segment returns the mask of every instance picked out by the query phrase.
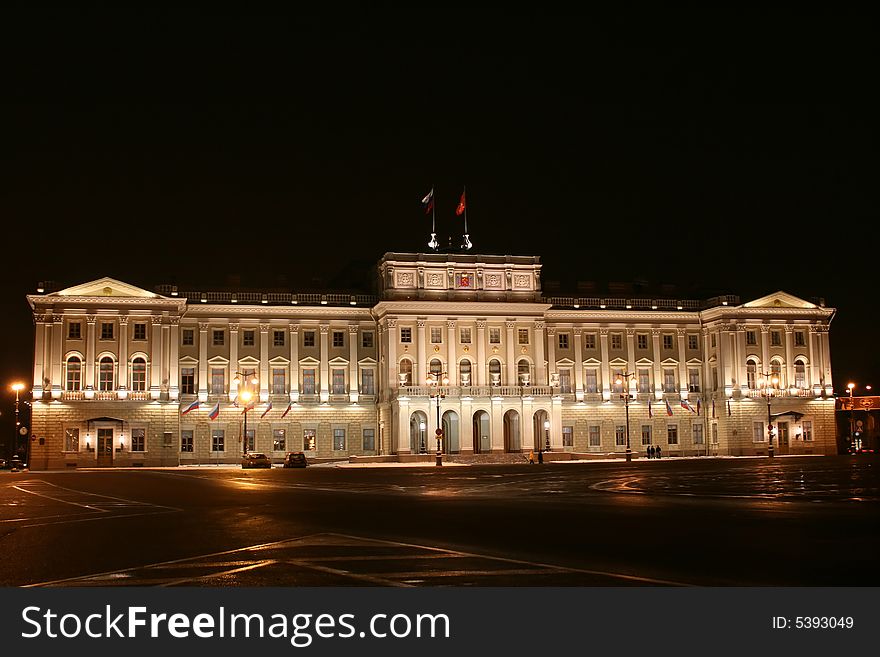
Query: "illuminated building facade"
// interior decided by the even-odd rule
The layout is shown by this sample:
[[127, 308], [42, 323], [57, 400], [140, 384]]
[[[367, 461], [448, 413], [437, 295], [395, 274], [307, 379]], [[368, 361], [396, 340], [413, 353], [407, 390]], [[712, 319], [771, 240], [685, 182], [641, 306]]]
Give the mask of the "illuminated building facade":
[[[628, 390], [630, 444], [634, 456], [644, 456], [647, 445], [661, 445], [664, 455], [760, 455], [768, 452], [768, 403], [776, 454], [836, 454], [835, 425], [828, 332], [834, 310], [780, 292], [742, 304], [733, 296], [702, 300], [544, 297], [539, 257], [386, 253], [376, 268], [377, 295], [180, 291], [167, 285], [150, 292], [109, 278], [29, 297], [36, 325], [33, 389], [31, 468], [237, 463], [245, 446], [280, 460], [286, 452], [303, 450], [314, 459], [372, 456], [414, 461], [435, 450], [436, 404], [428, 378], [449, 378], [440, 406], [444, 453], [462, 458], [477, 454], [521, 453], [550, 447], [552, 458], [621, 456], [626, 450], [624, 392]], [[256, 378], [245, 436], [239, 384]]]

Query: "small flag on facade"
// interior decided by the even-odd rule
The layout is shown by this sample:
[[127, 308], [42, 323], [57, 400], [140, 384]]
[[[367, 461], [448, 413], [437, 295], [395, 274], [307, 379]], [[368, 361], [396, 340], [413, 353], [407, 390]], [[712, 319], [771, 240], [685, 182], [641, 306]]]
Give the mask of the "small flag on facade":
[[728, 399], [727, 402], [727, 412], [728, 416], [732, 416], [730, 404], [730, 399]]
[[199, 408], [200, 403], [198, 399], [189, 404], [181, 413], [181, 415], [185, 415], [191, 411]]
[[232, 404], [233, 407], [239, 407], [238, 400], [238, 396], [236, 396], [233, 401]]
[[691, 412], [696, 413], [696, 411], [693, 407], [689, 402], [688, 400], [682, 400], [681, 403], [681, 407]]
[[461, 216], [465, 212], [466, 208], [466, 195], [464, 190], [461, 196], [459, 203], [455, 211], [456, 216]]
[[651, 401], [649, 398], [648, 403], [648, 410], [649, 418], [653, 418], [653, 413], [652, 408]]
[[242, 414], [246, 413], [247, 411], [252, 410], [255, 406], [255, 401], [250, 401], [252, 402], [247, 403], [242, 412]]
[[672, 416], [673, 412], [668, 400], [665, 400], [666, 412], [668, 416]]
[[220, 410], [220, 402], [218, 401], [214, 407], [212, 409], [209, 414], [209, 419], [214, 420], [219, 416]]
[[433, 187], [430, 192], [420, 201], [425, 211], [425, 214], [429, 214], [434, 207], [433, 194]]
[[701, 414], [701, 401], [698, 397], [697, 404], [696, 410], [698, 416], [699, 415]]
[[272, 408], [272, 403], [271, 399], [270, 399], [266, 408], [260, 417], [261, 417], [261, 419], [267, 415]]
[[292, 407], [292, 402], [293, 401], [289, 402], [288, 406], [282, 415], [281, 418], [284, 418], [290, 411]]
[[713, 398], [712, 403], [712, 417], [714, 420], [716, 416], [715, 411], [715, 402]]

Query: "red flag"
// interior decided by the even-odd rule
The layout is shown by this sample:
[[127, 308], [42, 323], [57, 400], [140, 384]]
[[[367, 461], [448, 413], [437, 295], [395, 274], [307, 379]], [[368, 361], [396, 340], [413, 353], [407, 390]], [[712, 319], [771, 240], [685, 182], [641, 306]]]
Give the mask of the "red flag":
[[466, 207], [466, 196], [464, 190], [461, 196], [459, 203], [456, 209], [455, 214], [458, 216], [462, 215], [465, 211]]

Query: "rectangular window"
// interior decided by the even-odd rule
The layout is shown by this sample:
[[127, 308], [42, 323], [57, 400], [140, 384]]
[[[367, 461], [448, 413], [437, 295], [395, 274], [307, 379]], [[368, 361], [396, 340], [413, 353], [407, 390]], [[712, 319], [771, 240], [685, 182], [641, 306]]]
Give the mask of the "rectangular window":
[[794, 342], [795, 346], [805, 346], [805, 335], [803, 331], [796, 331], [794, 334]]
[[518, 345], [529, 345], [529, 329], [525, 328], [519, 328], [518, 331]]
[[648, 338], [647, 334], [637, 334], [637, 348], [640, 350], [646, 350], [648, 347]]
[[181, 430], [180, 452], [193, 453], [193, 430]]
[[781, 346], [782, 341], [781, 338], [781, 331], [770, 331], [771, 339], [771, 346]]
[[569, 348], [569, 333], [559, 333], [557, 337], [558, 337], [558, 348], [564, 350]]
[[693, 368], [689, 368], [688, 372], [689, 380], [689, 392], [700, 392], [700, 376], [699, 369]]
[[693, 424], [692, 427], [693, 443], [696, 445], [700, 445], [704, 444], [703, 428], [703, 424]]
[[[212, 341], [213, 346], [223, 346], [225, 343], [225, 334], [223, 330], [213, 330], [212, 335], [213, 340]], [[247, 331], [244, 332], [247, 334]]]
[[335, 368], [331, 370], [331, 381], [332, 385], [331, 389], [331, 393], [335, 395], [340, 395], [345, 394], [345, 370], [341, 368]]
[[281, 330], [273, 330], [273, 346], [277, 347], [281, 347], [285, 346], [285, 331]]
[[585, 349], [596, 349], [596, 335], [593, 333], [588, 333], [584, 335], [585, 343]]
[[585, 374], [585, 388], [586, 392], [591, 393], [598, 393], [598, 383], [597, 370], [594, 368], [587, 368]]
[[182, 329], [182, 346], [194, 346], [194, 329]]
[[345, 450], [345, 429], [341, 428], [333, 428], [333, 451], [341, 451]]
[[412, 327], [401, 327], [400, 332], [400, 343], [412, 343]]
[[68, 326], [68, 339], [78, 340], [81, 339], [81, 322], [71, 322]]
[[803, 440], [806, 442], [812, 442], [813, 440], [812, 421], [803, 421], [802, 425], [803, 431]]
[[716, 334], [712, 333], [710, 337], [710, 343], [712, 348], [716, 348]]
[[712, 428], [712, 443], [717, 445], [718, 443], [718, 425], [713, 423]]
[[345, 347], [344, 336], [344, 331], [332, 331], [332, 347]]
[[272, 368], [272, 394], [277, 395], [282, 395], [286, 394], [286, 370], [282, 368]]
[[746, 344], [752, 346], [757, 345], [756, 331], [752, 330], [746, 330]]
[[563, 426], [562, 429], [563, 447], [573, 447], [574, 442], [573, 439], [573, 426]]
[[372, 428], [364, 428], [362, 436], [363, 436], [362, 447], [363, 451], [375, 451], [375, 430]]
[[366, 395], [375, 395], [375, 370], [372, 368], [365, 368], [361, 370], [361, 394]]
[[471, 344], [471, 328], [460, 328], [460, 344]]
[[135, 323], [133, 326], [133, 339], [142, 341], [147, 339], [146, 323]]
[[311, 330], [304, 330], [303, 333], [303, 347], [315, 347], [315, 331]]
[[652, 444], [652, 425], [641, 425], [641, 444], [646, 446]]
[[753, 442], [765, 442], [764, 427], [762, 422], [753, 422]]
[[145, 452], [145, 428], [133, 428], [131, 431], [131, 452]]
[[188, 395], [195, 394], [195, 368], [181, 368], [181, 394]]
[[114, 335], [113, 327], [114, 328], [113, 323], [107, 322], [101, 322], [101, 340], [112, 340]]
[[245, 433], [246, 452], [255, 451], [255, 429], [249, 429]]
[[641, 393], [650, 393], [650, 373], [649, 369], [642, 368], [638, 370], [638, 391]]
[[242, 336], [243, 334], [242, 342], [243, 346], [248, 347], [255, 346], [255, 330], [244, 330]]
[[662, 346], [664, 350], [669, 350], [673, 349], [673, 334], [663, 334], [662, 339]]
[[489, 344], [500, 344], [501, 340], [500, 339], [500, 328], [493, 328], [489, 327]]
[[374, 335], [372, 331], [363, 331], [361, 334], [361, 346], [364, 348], [373, 348], [374, 344]]
[[561, 393], [572, 393], [571, 382], [571, 370], [567, 368], [559, 369], [559, 384]]
[[210, 394], [215, 395], [221, 395], [225, 393], [225, 369], [221, 368], [211, 368], [211, 385]]
[[601, 447], [601, 433], [600, 426], [596, 425], [590, 425], [588, 429], [588, 439], [590, 447]]
[[316, 394], [315, 383], [315, 374], [316, 370], [312, 368], [302, 369], [302, 393], [308, 395], [312, 395]]
[[173, 432], [167, 431], [163, 431], [163, 448], [171, 448], [173, 444]]
[[75, 452], [79, 451], [79, 428], [70, 428], [65, 430], [65, 440], [64, 451], [69, 452]]
[[664, 368], [663, 373], [664, 378], [664, 382], [663, 391], [666, 393], [672, 393], [676, 392], [675, 370], [671, 368]]
[[695, 334], [688, 334], [688, 350], [698, 350], [698, 336]]
[[612, 333], [611, 336], [611, 348], [614, 350], [621, 350], [623, 342], [622, 338], [622, 334], [618, 333]]
[[146, 391], [146, 362], [141, 358], [135, 358], [132, 364], [131, 375], [131, 389], [134, 391]]
[[282, 428], [273, 429], [273, 451], [279, 452], [286, 451], [286, 429]]
[[316, 433], [315, 429], [303, 429], [303, 451], [316, 451]]
[[667, 430], [667, 443], [670, 445], [678, 445], [678, 429], [677, 425], [672, 425], [668, 425]]
[[80, 360], [76, 358], [70, 358], [67, 362], [66, 368], [67, 378], [67, 385], [66, 389], [69, 391], [77, 391], [81, 390], [82, 378], [82, 364]]
[[430, 342], [433, 344], [437, 344], [442, 343], [442, 327], [430, 327]]
[[615, 446], [626, 446], [626, 425], [617, 425], [615, 429]]
[[225, 431], [222, 429], [212, 429], [211, 438], [211, 452], [225, 452]]

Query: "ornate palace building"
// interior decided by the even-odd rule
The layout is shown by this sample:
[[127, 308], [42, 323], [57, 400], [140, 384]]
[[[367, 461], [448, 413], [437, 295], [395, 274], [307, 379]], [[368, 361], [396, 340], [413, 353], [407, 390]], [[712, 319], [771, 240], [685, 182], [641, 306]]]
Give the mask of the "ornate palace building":
[[516, 453], [549, 448], [552, 458], [622, 456], [629, 447], [642, 458], [648, 445], [660, 445], [664, 455], [762, 455], [772, 446], [776, 454], [836, 454], [835, 425], [828, 333], [834, 310], [779, 292], [743, 304], [733, 295], [706, 300], [546, 297], [542, 293], [539, 257], [386, 253], [376, 267], [376, 296], [186, 291], [164, 285], [151, 292], [108, 278], [54, 292], [28, 296], [36, 323], [31, 468], [238, 463], [244, 447], [281, 459], [286, 452], [303, 450], [315, 459], [369, 456], [415, 461], [434, 451], [438, 420], [443, 430], [442, 450], [449, 455]]

